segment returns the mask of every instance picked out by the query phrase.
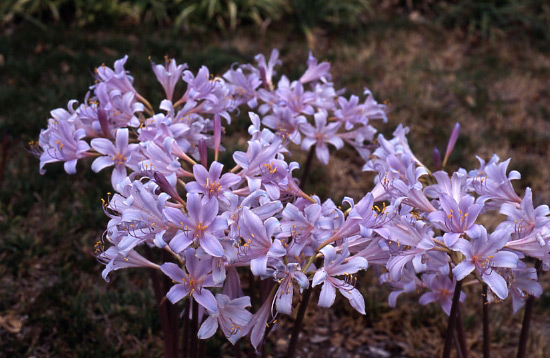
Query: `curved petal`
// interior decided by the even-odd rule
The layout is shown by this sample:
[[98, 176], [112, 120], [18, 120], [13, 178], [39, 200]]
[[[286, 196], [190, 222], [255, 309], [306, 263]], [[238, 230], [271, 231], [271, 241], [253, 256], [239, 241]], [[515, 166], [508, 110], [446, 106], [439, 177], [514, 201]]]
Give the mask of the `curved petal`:
[[128, 129], [126, 128], [120, 128], [117, 130], [116, 137], [116, 148], [118, 153], [123, 153], [125, 149], [128, 145], [128, 136], [129, 138]]
[[293, 287], [291, 282], [287, 285], [281, 285], [279, 288], [279, 292], [277, 292], [277, 296], [276, 307], [278, 312], [290, 315], [292, 311], [292, 307]]
[[396, 305], [397, 300], [398, 296], [404, 292], [405, 291], [399, 290], [401, 291], [393, 291], [389, 294], [388, 299], [388, 303], [390, 307], [395, 307]]
[[305, 137], [302, 141], [301, 148], [304, 150], [308, 150], [317, 142], [316, 139], [308, 137]]
[[281, 257], [285, 255], [286, 255], [287, 251], [286, 250], [279, 239], [275, 239], [268, 252], [269, 257]]
[[309, 287], [309, 280], [305, 274], [299, 271], [298, 271], [294, 274], [294, 278], [298, 284], [301, 290], [305, 289]]
[[195, 300], [202, 306], [211, 312], [218, 312], [217, 304], [216, 300], [214, 296], [208, 289], [202, 288], [203, 289], [193, 291], [192, 295]]
[[204, 321], [199, 330], [198, 334], [198, 338], [201, 339], [207, 339], [214, 335], [218, 328], [218, 322], [217, 317], [213, 316], [210, 316]]
[[116, 149], [112, 142], [110, 140], [103, 138], [94, 138], [96, 139], [92, 139], [91, 144], [92, 148], [98, 152], [102, 154], [109, 155], [115, 155], [116, 153]]
[[200, 164], [195, 164], [193, 167], [193, 172], [195, 179], [200, 185], [204, 185], [209, 177], [210, 179], [209, 174], [207, 170]]
[[313, 278], [312, 281], [312, 287], [314, 287], [323, 282], [324, 282], [327, 276], [327, 273], [324, 268], [315, 273]]
[[461, 280], [469, 274], [475, 269], [475, 266], [472, 262], [468, 261], [462, 261], [452, 270], [453, 274], [457, 280]]
[[426, 292], [419, 298], [419, 302], [421, 305], [425, 305], [435, 301], [436, 299], [435, 294], [432, 292]]
[[391, 257], [388, 261], [386, 267], [388, 269], [389, 273], [390, 280], [396, 282], [400, 280], [403, 269], [405, 265], [416, 257], [405, 252], [399, 255]]
[[215, 161], [211, 163], [209, 171], [210, 177], [214, 179], [214, 180], [218, 180], [218, 177], [219, 179], [223, 169], [223, 164]]
[[222, 257], [224, 255], [224, 251], [223, 247], [219, 241], [215, 236], [209, 234], [205, 234], [200, 240], [200, 244], [203, 249], [209, 254], [212, 256], [218, 257]]
[[65, 171], [69, 174], [74, 174], [76, 173], [76, 169], [77, 159], [73, 159], [64, 163], [64, 167]]
[[325, 165], [327, 165], [329, 161], [329, 155], [330, 157], [328, 146], [323, 142], [319, 143], [316, 144], [315, 150], [316, 156], [319, 160], [319, 161]]
[[325, 282], [322, 287], [319, 298], [318, 305], [322, 307], [331, 307], [335, 300], [336, 295], [336, 291], [334, 286], [328, 281], [325, 281]]
[[200, 218], [202, 207], [200, 194], [191, 193], [187, 193], [187, 210], [190, 218], [192, 222], [196, 225], [200, 222]]
[[332, 261], [336, 258], [336, 250], [332, 245], [328, 245], [321, 249], [321, 251], [324, 256], [324, 265], [325, 267], [329, 266]]
[[187, 274], [177, 265], [173, 263], [166, 263], [162, 265], [161, 264], [160, 268], [163, 273], [169, 277], [174, 281], [178, 282], [182, 282], [183, 278], [187, 278]]
[[515, 253], [507, 251], [500, 251], [495, 254], [491, 261], [492, 261], [492, 266], [499, 267], [516, 268], [518, 265], [519, 258], [518, 257]]
[[268, 247], [272, 244], [271, 240], [267, 237], [266, 230], [264, 224], [260, 218], [249, 209], [245, 207], [243, 210], [243, 220], [246, 227], [250, 233], [253, 239], [259, 243], [259, 245]]
[[507, 284], [505, 279], [501, 276], [493, 269], [490, 273], [486, 274], [482, 274], [482, 279], [489, 287], [500, 299], [504, 300], [508, 295], [508, 289]]
[[365, 303], [364, 298], [361, 294], [357, 289], [353, 288], [349, 290], [342, 288], [338, 289], [342, 295], [348, 299], [352, 307], [358, 311], [360, 313], [364, 315], [366, 314], [365, 309]]
[[329, 143], [333, 145], [336, 149], [340, 149], [344, 146], [344, 142], [339, 136], [335, 135], [336, 136], [329, 137], [327, 141]]
[[224, 230], [228, 227], [227, 219], [226, 218], [221, 216], [217, 216], [210, 224], [208, 228], [208, 231], [214, 233]]
[[176, 303], [182, 299], [189, 294], [189, 292], [185, 284], [177, 284], [173, 286], [172, 287], [166, 295], [166, 296], [172, 303]]
[[[191, 181], [193, 182], [188, 182], [185, 186], [185, 190], [189, 193], [203, 193], [204, 191], [204, 186], [200, 185], [197, 181]], [[195, 173], [195, 177], [196, 179], [196, 175]]]
[[93, 162], [91, 167], [94, 172], [98, 172], [107, 167], [110, 166], [114, 165], [114, 162], [112, 158], [108, 156], [103, 156], [96, 158]]
[[173, 237], [169, 244], [170, 248], [176, 253], [179, 253], [186, 249], [193, 241], [191, 237], [190, 237], [184, 232], [179, 232], [178, 234]]
[[122, 182], [126, 177], [127, 175], [127, 171], [125, 166], [121, 164], [122, 165], [117, 165], [114, 169], [111, 176], [111, 181], [113, 188], [117, 188], [118, 184]]
[[241, 182], [242, 178], [240, 176], [233, 173], [226, 173], [221, 177], [220, 182], [222, 188], [227, 189]]
[[209, 225], [215, 218], [218, 214], [219, 205], [216, 197], [211, 197], [206, 203], [200, 210], [199, 221], [206, 225]]
[[262, 256], [251, 260], [250, 264], [250, 268], [254, 276], [261, 276], [266, 274], [267, 258], [267, 254]]
[[361, 270], [367, 269], [368, 265], [368, 260], [362, 257], [355, 256], [349, 260], [349, 261], [334, 268], [331, 268], [330, 272], [332, 276], [335, 276], [343, 274], [352, 274], [357, 272]]
[[182, 228], [186, 225], [188, 225], [189, 224], [182, 220], [187, 218], [186, 217], [182, 211], [181, 209], [169, 207], [165, 207], [163, 210], [163, 213], [167, 220], [173, 224], [181, 226]]

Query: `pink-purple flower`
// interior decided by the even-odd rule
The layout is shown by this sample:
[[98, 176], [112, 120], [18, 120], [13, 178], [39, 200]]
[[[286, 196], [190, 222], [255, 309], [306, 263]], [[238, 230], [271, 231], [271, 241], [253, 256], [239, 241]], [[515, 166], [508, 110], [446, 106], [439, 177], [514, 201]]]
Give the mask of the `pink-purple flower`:
[[215, 257], [222, 257], [224, 254], [224, 248], [220, 242], [219, 237], [223, 236], [223, 230], [227, 228], [227, 220], [218, 214], [218, 200], [214, 197], [208, 199], [205, 204], [202, 204], [201, 195], [190, 193], [187, 196], [187, 215], [181, 209], [166, 207], [163, 212], [168, 221], [178, 229], [177, 233], [172, 239], [169, 244], [171, 248], [174, 252], [179, 253], [183, 251], [194, 242], [198, 244], [209, 254]]
[[[343, 296], [348, 299], [353, 308], [362, 314], [365, 314], [365, 306], [364, 299], [360, 292], [354, 287], [352, 283], [346, 280], [348, 276], [353, 274], [368, 267], [368, 263], [366, 259], [362, 257], [348, 257], [349, 253], [345, 244], [342, 252], [338, 255], [334, 246], [328, 245], [321, 250], [324, 256], [324, 266], [316, 272], [313, 278], [312, 285], [314, 287], [323, 283], [321, 290], [318, 305], [324, 307], [330, 307], [334, 302], [337, 288]], [[343, 280], [334, 276], [346, 276]]]

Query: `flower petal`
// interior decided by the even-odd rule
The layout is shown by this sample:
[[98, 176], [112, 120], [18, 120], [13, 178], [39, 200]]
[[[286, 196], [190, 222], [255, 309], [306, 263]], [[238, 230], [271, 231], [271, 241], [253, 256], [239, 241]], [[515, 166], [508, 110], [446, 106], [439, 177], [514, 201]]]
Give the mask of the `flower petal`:
[[266, 274], [267, 258], [267, 254], [262, 256], [251, 260], [250, 264], [250, 268], [254, 276], [262, 276]]
[[102, 154], [109, 155], [115, 155], [116, 153], [116, 149], [112, 142], [110, 140], [103, 138], [94, 138], [96, 139], [92, 139], [91, 144], [92, 148], [98, 152]]
[[291, 281], [290, 284], [285, 286], [283, 285], [280, 286], [277, 295], [276, 307], [278, 312], [290, 315], [292, 311], [292, 307], [293, 287]]
[[190, 293], [184, 284], [177, 284], [173, 286], [172, 287], [166, 295], [166, 296], [172, 303], [176, 303], [182, 299]]
[[507, 284], [505, 279], [501, 276], [494, 270], [487, 274], [482, 274], [482, 279], [489, 287], [500, 299], [504, 300], [508, 295], [508, 289]]
[[202, 288], [203, 289], [193, 291], [192, 295], [195, 300], [202, 306], [211, 312], [218, 312], [217, 304], [216, 300], [214, 296], [208, 289]]
[[354, 308], [360, 313], [364, 315], [366, 314], [365, 309], [365, 303], [364, 298], [361, 294], [357, 289], [353, 288], [349, 290], [342, 288], [338, 289], [342, 295], [348, 299], [352, 307]]
[[198, 334], [198, 338], [201, 339], [207, 339], [214, 335], [218, 328], [218, 321], [216, 316], [210, 316], [204, 321], [199, 330]]
[[452, 269], [453, 274], [457, 280], [461, 280], [469, 274], [475, 269], [475, 265], [470, 261], [465, 261], [460, 262], [453, 270]]
[[107, 167], [110, 166], [114, 165], [114, 162], [112, 158], [108, 156], [103, 156], [96, 158], [93, 162], [91, 167], [94, 172], [98, 172]]
[[219, 241], [215, 236], [209, 234], [205, 234], [200, 240], [200, 244], [203, 249], [209, 254], [212, 256], [218, 257], [222, 257], [224, 255], [224, 251], [223, 247]]
[[331, 307], [335, 300], [336, 295], [336, 291], [334, 286], [328, 281], [325, 281], [322, 287], [319, 298], [318, 305], [322, 307]]
[[179, 232], [178, 234], [173, 237], [169, 244], [170, 248], [176, 253], [179, 253], [186, 249], [193, 241], [192, 238], [187, 235], [187, 233], [183, 232]]
[[177, 282], [183, 282], [183, 278], [187, 278], [187, 274], [177, 265], [173, 263], [166, 263], [162, 265], [161, 264], [160, 268], [162, 272], [173, 280]]

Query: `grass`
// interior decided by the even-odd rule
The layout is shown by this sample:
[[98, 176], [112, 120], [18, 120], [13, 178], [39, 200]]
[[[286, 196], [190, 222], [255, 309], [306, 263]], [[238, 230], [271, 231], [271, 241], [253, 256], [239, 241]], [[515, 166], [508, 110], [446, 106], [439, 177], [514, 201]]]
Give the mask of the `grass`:
[[[38, 174], [38, 161], [26, 151], [28, 140], [35, 140], [53, 108], [64, 107], [70, 98], [82, 99], [92, 81], [89, 72], [102, 63], [110, 64], [125, 54], [131, 55], [127, 67], [135, 76], [137, 87], [152, 99], [160, 90], [150, 69], [148, 55], [158, 62], [166, 54], [188, 64], [195, 72], [203, 63], [218, 75], [235, 62], [250, 62], [258, 51], [268, 55], [272, 47], [280, 48], [285, 65], [280, 71], [296, 77], [304, 70], [307, 53], [306, 39], [293, 30], [276, 24], [260, 38], [249, 28], [238, 29], [231, 35], [210, 32], [197, 35], [176, 33], [173, 29], [144, 25], [137, 27], [91, 28], [80, 31], [62, 24], [49, 26], [44, 30], [29, 23], [9, 26], [0, 40], [0, 105], [0, 142], [7, 159], [0, 188], [0, 316], [16, 319], [22, 326], [18, 332], [0, 327], [0, 357], [149, 357], [162, 355], [162, 338], [147, 274], [139, 269], [113, 272], [110, 284], [101, 279], [102, 266], [90, 255], [107, 222], [99, 201], [110, 189], [108, 173], [96, 174], [80, 162], [76, 176], [68, 176], [59, 164], [49, 165], [45, 177]], [[430, 164], [433, 145], [443, 151], [452, 126], [459, 120], [462, 130], [450, 167], [476, 167], [476, 153], [488, 159], [494, 151], [503, 158], [512, 157], [511, 169], [519, 169], [524, 175], [520, 187], [532, 186], [537, 204], [550, 202], [548, 157], [550, 133], [547, 79], [550, 72], [550, 55], [529, 42], [497, 37], [493, 42], [475, 44], [464, 41], [461, 31], [446, 32], [437, 24], [420, 24], [401, 17], [396, 20], [384, 18], [366, 25], [360, 38], [354, 32], [314, 34], [315, 56], [331, 60], [336, 85], [346, 87], [349, 93], [358, 93], [368, 86], [380, 101], [388, 100], [391, 111], [389, 124], [378, 128], [388, 135], [399, 122], [411, 127], [410, 142], [422, 161]], [[301, 354], [326, 353], [342, 356], [361, 351], [367, 344], [409, 357], [433, 356], [440, 349], [445, 317], [435, 306], [420, 307], [414, 295], [400, 298], [396, 310], [387, 307], [387, 289], [380, 288], [370, 272], [359, 283], [367, 302], [367, 317], [356, 319], [344, 300], [333, 311], [309, 309]], [[338, 152], [328, 168], [314, 165], [311, 179], [320, 183], [307, 189], [338, 201], [345, 195], [359, 198], [371, 188], [372, 177], [360, 171], [361, 166], [350, 151]], [[493, 347], [495, 356], [508, 356], [517, 337], [520, 314], [511, 316], [509, 303], [495, 305]], [[530, 356], [541, 357], [548, 344], [539, 331], [549, 324], [548, 292], [539, 300], [531, 337]], [[466, 314], [470, 346], [480, 348], [478, 307]], [[227, 147], [231, 150], [243, 149], [245, 144], [238, 134], [247, 128], [239, 125]], [[278, 355], [277, 340], [288, 337], [283, 325], [274, 330], [271, 354]], [[208, 347], [210, 356], [229, 351], [220, 339]], [[327, 340], [314, 345], [310, 338], [330, 334]], [[229, 154], [222, 154], [222, 161], [230, 163]], [[306, 154], [299, 154], [294, 160], [303, 161]], [[329, 334], [319, 329], [327, 326]]]

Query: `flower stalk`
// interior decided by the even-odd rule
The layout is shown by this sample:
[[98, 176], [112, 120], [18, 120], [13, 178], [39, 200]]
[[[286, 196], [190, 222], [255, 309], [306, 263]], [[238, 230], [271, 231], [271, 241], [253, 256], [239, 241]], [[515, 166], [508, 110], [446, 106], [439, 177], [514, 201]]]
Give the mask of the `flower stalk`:
[[457, 281], [455, 286], [453, 295], [451, 308], [448, 320], [447, 328], [445, 336], [442, 358], [450, 358], [452, 345], [456, 323], [458, 310], [459, 310], [459, 304], [460, 294], [462, 286], [462, 281]]

